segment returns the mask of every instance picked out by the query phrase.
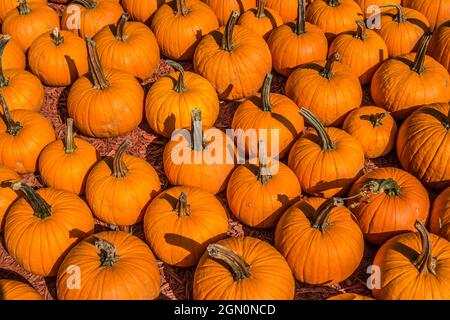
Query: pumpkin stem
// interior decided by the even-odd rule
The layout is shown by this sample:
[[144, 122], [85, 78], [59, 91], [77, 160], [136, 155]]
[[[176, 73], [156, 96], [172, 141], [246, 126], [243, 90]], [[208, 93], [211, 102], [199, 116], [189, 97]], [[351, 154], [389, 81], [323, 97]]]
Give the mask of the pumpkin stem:
[[73, 128], [73, 120], [72, 118], [68, 118], [67, 121], [67, 127], [65, 139], [65, 149], [64, 149], [66, 154], [70, 154], [74, 153], [77, 148], [77, 147], [74, 141]]
[[422, 244], [422, 250], [419, 255], [414, 261], [413, 263], [421, 273], [426, 272], [432, 273], [432, 274], [436, 275], [436, 259], [432, 255], [432, 246], [430, 242], [430, 236], [425, 226], [421, 221], [417, 220], [415, 223], [415, 227], [418, 231], [418, 235], [420, 240]]
[[188, 8], [187, 8], [185, 0], [176, 0], [177, 10], [176, 14], [178, 15], [187, 16], [189, 12]]
[[397, 8], [397, 13], [394, 19], [394, 21], [401, 23], [403, 23], [407, 21], [407, 17], [404, 10], [403, 6], [400, 5], [400, 4], [390, 3], [392, 4], [379, 5], [380, 8], [394, 7]]
[[2, 106], [3, 114], [4, 121], [6, 125], [6, 132], [12, 136], [16, 136], [23, 127], [22, 126], [19, 122], [16, 122], [13, 120], [6, 102], [2, 93], [0, 91], [0, 102]]
[[322, 232], [323, 232], [332, 224], [327, 221], [332, 209], [339, 206], [344, 206], [344, 200], [341, 198], [334, 197], [329, 199], [328, 199], [321, 204], [317, 209], [315, 215], [313, 219], [312, 227], [321, 231]]
[[381, 113], [373, 114], [369, 115], [369, 120], [374, 128], [378, 127], [383, 125], [382, 120], [390, 113], [388, 112], [385, 112]]
[[131, 145], [131, 141], [129, 140], [125, 140], [120, 146], [117, 151], [114, 157], [113, 162], [113, 169], [112, 176], [116, 177], [117, 178], [122, 178], [126, 177], [128, 170], [128, 169], [123, 161], [123, 157], [127, 148]]
[[450, 130], [450, 109], [449, 109], [446, 121], [443, 122], [444, 127], [448, 130]]
[[204, 149], [204, 145], [202, 127], [202, 121], [201, 110], [197, 108], [196, 108], [192, 110], [191, 115], [192, 123], [192, 127], [191, 132], [192, 130], [193, 136], [192, 134], [191, 148], [196, 151], [201, 151]]
[[122, 42], [123, 42], [127, 39], [127, 35], [125, 34], [124, 29], [126, 24], [129, 19], [129, 14], [125, 12], [125, 13], [122, 14], [116, 26], [116, 33], [115, 35], [116, 39]]
[[356, 21], [358, 28], [357, 26], [357, 30], [355, 38], [356, 38], [363, 41], [367, 39], [367, 34], [365, 22], [362, 20], [358, 20]]
[[339, 0], [327, 0], [327, 2], [328, 6], [335, 7], [337, 7], [341, 5]]
[[25, 15], [31, 13], [32, 10], [29, 7], [26, 0], [18, 0], [19, 4], [18, 8], [17, 6], [20, 15]]
[[109, 87], [109, 82], [105, 76], [99, 60], [98, 53], [96, 49], [96, 44], [94, 40], [87, 36], [86, 40], [88, 52], [88, 59], [90, 72], [92, 76], [94, 83], [94, 88], [101, 90], [103, 90]]
[[371, 193], [375, 194], [379, 194], [383, 192], [387, 194], [390, 197], [396, 196], [400, 196], [401, 194], [401, 188], [395, 180], [391, 178], [387, 178], [389, 179], [374, 179], [370, 180], [362, 185], [361, 189], [361, 192], [369, 188]]
[[190, 206], [187, 201], [187, 197], [185, 193], [183, 192], [181, 192], [180, 197], [179, 195], [178, 200], [175, 209], [176, 214], [177, 212], [178, 217], [189, 216], [190, 216]]
[[23, 192], [28, 202], [31, 206], [34, 212], [34, 216], [35, 216], [41, 219], [44, 219], [51, 216], [51, 212], [52, 208], [35, 190], [23, 182], [12, 182], [9, 187], [15, 191], [19, 191], [19, 190]]
[[256, 16], [258, 19], [262, 19], [262, 18], [266, 17], [265, 10], [265, 0], [258, 0], [257, 3], [257, 9]]
[[92, 9], [96, 7], [97, 5], [96, 1], [92, 0], [74, 0], [73, 3], [78, 3], [82, 5], [87, 9]]
[[305, 0], [298, 0], [298, 17], [296, 27], [296, 34], [299, 35], [306, 33], [305, 11]]
[[239, 16], [239, 14], [237, 11], [233, 11], [230, 16], [225, 28], [224, 34], [222, 38], [222, 42], [221, 49], [230, 52], [234, 50], [233, 39], [232, 34], [233, 36], [233, 31]]
[[224, 246], [217, 244], [210, 244], [207, 248], [208, 255], [212, 258], [224, 262], [231, 271], [233, 276], [234, 281], [237, 282], [251, 277], [250, 267], [241, 257], [231, 250]]
[[432, 35], [427, 35], [423, 37], [419, 46], [419, 50], [416, 54], [415, 60], [411, 70], [419, 74], [421, 74], [425, 71], [424, 64], [426, 55], [430, 41], [432, 37]]
[[258, 142], [258, 150], [259, 170], [257, 178], [260, 182], [264, 185], [268, 183], [272, 177], [270, 169], [267, 165], [267, 155], [266, 144], [261, 140], [259, 141]]
[[100, 258], [100, 266], [103, 267], [113, 267], [117, 261], [118, 261], [119, 257], [116, 253], [116, 248], [114, 244], [104, 239], [98, 238], [96, 236], [94, 243], [96, 250], [100, 252], [99, 253], [98, 255]]
[[182, 93], [187, 91], [187, 87], [185, 85], [185, 80], [184, 82], [185, 76], [185, 71], [181, 64], [171, 60], [166, 60], [166, 64], [170, 65], [173, 68], [180, 73], [177, 81], [175, 84], [174, 89], [177, 93]]
[[327, 79], [332, 79], [330, 78], [334, 77], [334, 73], [332, 72], [334, 64], [336, 61], [340, 61], [341, 57], [339, 53], [336, 52], [328, 58], [325, 66], [320, 74], [323, 77]]
[[322, 150], [334, 150], [335, 148], [335, 144], [334, 142], [329, 135], [326, 129], [317, 117], [310, 111], [304, 108], [300, 109], [300, 114], [307, 119], [310, 124], [314, 127], [318, 134], [322, 143]]
[[7, 35], [3, 35], [1, 39], [0, 40], [0, 88], [2, 88], [8, 86], [9, 82], [9, 78], [5, 77], [4, 73], [3, 72], [3, 63], [2, 58], [3, 60], [3, 55], [5, 48], [7, 44], [11, 38], [11, 36]]
[[271, 85], [273, 79], [273, 75], [270, 73], [268, 73], [265, 78], [263, 86], [261, 92], [262, 107], [262, 111], [267, 112], [272, 112], [272, 106], [270, 101], [270, 97]]
[[60, 32], [59, 27], [58, 29], [57, 27], [53, 29], [52, 34], [53, 41], [56, 46], [58, 46], [64, 43], [64, 39]]

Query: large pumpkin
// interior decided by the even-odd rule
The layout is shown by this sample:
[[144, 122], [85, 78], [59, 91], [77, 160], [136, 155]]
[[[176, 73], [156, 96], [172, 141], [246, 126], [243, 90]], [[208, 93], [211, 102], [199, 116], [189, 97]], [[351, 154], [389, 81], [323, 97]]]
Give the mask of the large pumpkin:
[[335, 284], [347, 279], [356, 269], [362, 260], [364, 248], [364, 239], [358, 225], [353, 219], [349, 210], [345, 208], [343, 198], [331, 198], [327, 200], [320, 198], [308, 198], [297, 203], [287, 210], [278, 223], [275, 235], [275, 246], [286, 259], [297, 280], [314, 285]]
[[43, 297], [32, 287], [28, 284], [19, 281], [6, 279], [0, 279], [0, 300], [43, 300]]
[[[264, 39], [252, 31], [244, 27], [235, 25], [239, 15], [237, 11], [233, 11], [226, 26], [212, 32], [204, 37], [198, 45], [193, 60], [195, 71], [210, 81], [218, 93], [221, 100], [234, 100], [248, 97], [255, 94], [261, 88], [266, 74], [272, 70], [272, 60], [270, 50]], [[216, 67], [220, 64], [220, 68]]]
[[[284, 22], [285, 23], [291, 22], [295, 22], [297, 18], [297, 16], [298, 0], [266, 0], [266, 6], [271, 9], [275, 10], [280, 15]], [[306, 2], [311, 2], [311, 0], [306, 0]]]
[[281, 26], [273, 30], [268, 40], [268, 44], [272, 55], [273, 67], [279, 73], [288, 77], [297, 66], [313, 62], [319, 60], [325, 60], [327, 56], [328, 48], [327, 40], [323, 31], [317, 26], [305, 21], [305, 5], [304, 0], [298, 0], [298, 17], [296, 23], [289, 23]]
[[[115, 231], [96, 233], [81, 242], [71, 250], [65, 258], [58, 272], [57, 279], [57, 295], [59, 300], [152, 300], [159, 296], [160, 288], [160, 276], [154, 255], [145, 243], [137, 237], [125, 232]], [[81, 275], [78, 283], [73, 276], [77, 274]]]
[[450, 186], [450, 153], [447, 151], [450, 150], [450, 104], [436, 104], [434, 105], [425, 106], [417, 111], [406, 120], [400, 128], [397, 140], [397, 153], [401, 164], [403, 168], [417, 177], [426, 185], [437, 190], [441, 190]]
[[265, 7], [265, 0], [257, 0], [257, 7], [249, 10], [242, 14], [239, 19], [238, 24], [244, 27], [251, 29], [260, 35], [266, 40], [267, 40], [269, 36], [273, 29], [278, 27], [283, 24], [283, 20], [276, 11]]
[[130, 14], [131, 20], [137, 21], [148, 24], [150, 21], [153, 15], [159, 7], [169, 1], [165, 0], [148, 0], [144, 1], [140, 0], [121, 0], [121, 3], [125, 11]]
[[144, 221], [144, 230], [147, 241], [155, 254], [165, 263], [179, 267], [191, 267], [196, 265], [208, 245], [225, 237], [228, 229], [228, 218], [224, 208], [215, 196], [204, 190], [197, 188], [179, 186], [166, 190], [154, 199], [146, 210]]
[[430, 218], [430, 222], [429, 227], [430, 227], [430, 231], [450, 241], [450, 187], [448, 187], [436, 198], [433, 204]]
[[90, 209], [84, 201], [75, 194], [68, 192], [51, 188], [46, 188], [34, 190], [23, 182], [11, 183], [11, 189], [23, 191], [24, 196], [15, 202], [10, 208], [6, 218], [4, 239], [8, 252], [18, 264], [26, 270], [40, 276], [55, 276], [64, 257], [74, 245], [94, 231], [94, 221]]
[[20, 176], [14, 171], [0, 164], [0, 232], [3, 232], [4, 228], [4, 224], [7, 211], [12, 203], [18, 198], [18, 194], [14, 190], [3, 184], [6, 182], [13, 181], [15, 182], [20, 180]]
[[289, 167], [296, 173], [303, 191], [312, 195], [318, 195], [327, 198], [337, 195], [345, 194], [357, 178], [364, 167], [364, 152], [357, 140], [343, 130], [331, 127], [325, 128], [315, 116], [308, 110], [302, 108], [301, 113], [315, 129], [316, 132], [308, 132], [299, 138], [293, 146], [290, 152], [288, 162]]
[[[2, 21], [9, 12], [18, 6], [18, 0], [2, 0], [4, 1], [0, 1], [0, 22]], [[47, 0], [30, 0], [27, 2], [36, 2], [41, 3], [45, 5], [47, 5]]]
[[[376, 7], [370, 7], [373, 6], [382, 6], [388, 4], [401, 4], [401, 0], [355, 0], [360, 6], [363, 12], [365, 18], [370, 19], [368, 18], [374, 17], [377, 13]], [[385, 8], [380, 11], [383, 12], [386, 10]]]
[[0, 34], [0, 43], [2, 52], [1, 61], [1, 67], [3, 70], [12, 69], [25, 69], [26, 63], [26, 58], [25, 54], [19, 45], [8, 35]]
[[432, 43], [433, 43], [431, 56], [444, 66], [450, 73], [450, 20], [440, 26], [435, 32], [433, 36]]
[[431, 28], [432, 31], [438, 28], [440, 25], [448, 20], [450, 16], [450, 0], [436, 0], [432, 1], [426, 0], [403, 0], [403, 5], [407, 7], [412, 8], [421, 12], [427, 17], [430, 22]]
[[291, 271], [283, 257], [270, 245], [266, 242], [252, 237], [237, 237], [223, 240], [209, 246], [200, 261], [195, 271], [193, 287], [193, 299], [198, 300], [290, 300], [294, 299], [295, 284]]
[[215, 13], [221, 26], [226, 24], [232, 12], [236, 11], [241, 14], [250, 9], [256, 7], [256, 0], [203, 0], [203, 2], [207, 3]]

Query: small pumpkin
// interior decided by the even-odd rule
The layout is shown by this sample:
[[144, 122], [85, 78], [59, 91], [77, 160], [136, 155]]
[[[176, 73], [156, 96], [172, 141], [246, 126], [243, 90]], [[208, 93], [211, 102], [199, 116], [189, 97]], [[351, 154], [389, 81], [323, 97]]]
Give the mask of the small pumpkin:
[[376, 158], [384, 156], [391, 152], [395, 145], [398, 128], [394, 118], [384, 109], [374, 106], [365, 106], [354, 110], [346, 118], [343, 125], [343, 129], [355, 138], [360, 144], [363, 149], [364, 153], [367, 158]]
[[8, 35], [0, 34], [0, 45], [4, 46], [3, 45], [3, 39], [8, 40], [3, 50], [1, 58], [1, 67], [3, 70], [12, 69], [25, 69], [26, 63], [26, 58], [25, 54], [19, 45]]
[[450, 72], [450, 20], [440, 26], [435, 33], [432, 40], [433, 43], [431, 56], [435, 59], [440, 63]]
[[418, 232], [414, 233], [412, 232], [399, 235], [393, 238], [384, 244], [377, 253], [374, 260], [373, 265], [380, 267], [379, 274], [381, 276], [380, 287], [375, 286], [372, 291], [375, 298], [381, 300], [450, 300], [450, 276], [448, 271], [450, 267], [450, 242], [433, 234], [429, 234], [422, 222], [416, 221], [415, 226]]
[[327, 198], [337, 195], [345, 194], [350, 188], [352, 184], [358, 177], [364, 166], [364, 152], [357, 140], [343, 130], [331, 127], [325, 128], [315, 116], [311, 112], [303, 108], [300, 112], [314, 128], [316, 132], [308, 132], [300, 137], [294, 144], [289, 154], [288, 163], [289, 167], [296, 173], [303, 191], [312, 195], [318, 195]]
[[250, 9], [256, 7], [256, 0], [202, 0], [209, 5], [216, 15], [218, 19], [220, 26], [226, 25], [229, 18], [233, 11], [237, 11], [240, 15], [241, 14]]
[[305, 0], [297, 0], [298, 4], [297, 10], [298, 14], [297, 22], [285, 24], [273, 30], [268, 40], [268, 44], [272, 55], [273, 67], [279, 73], [288, 77], [297, 66], [309, 63], [318, 60], [326, 60], [328, 49], [328, 45], [326, 37], [323, 31], [318, 27], [310, 23], [305, 21]]
[[[134, 235], [119, 231], [110, 231], [95, 234], [82, 241], [67, 254], [58, 272], [56, 285], [57, 289], [58, 300], [152, 300], [158, 297], [160, 290], [160, 276], [154, 255], [145, 243]], [[81, 275], [90, 275], [80, 277], [79, 289], [75, 290], [66, 284], [73, 282], [74, 265], [78, 267]]]
[[141, 22], [147, 24], [150, 22], [153, 15], [159, 7], [168, 2], [168, 0], [148, 0], [144, 1], [140, 0], [120, 0], [124, 10], [128, 13], [133, 21]]
[[125, 71], [142, 80], [149, 78], [159, 66], [160, 60], [160, 53], [155, 36], [147, 26], [138, 22], [128, 22], [128, 14], [124, 13], [116, 25], [109, 25], [104, 27], [98, 32], [94, 38], [97, 48], [101, 65], [105, 68]]
[[444, 238], [450, 241], [450, 187], [448, 187], [436, 198], [433, 204], [431, 213], [430, 217], [430, 221], [429, 228], [431, 232]]
[[51, 188], [46, 188], [35, 190], [23, 182], [11, 183], [11, 189], [24, 192], [24, 196], [13, 203], [9, 210], [6, 218], [4, 239], [8, 252], [21, 267], [30, 272], [43, 277], [55, 276], [64, 257], [74, 245], [93, 232], [94, 222], [91, 211], [85, 202], [75, 194], [68, 192]]
[[295, 291], [295, 282], [288, 265], [278, 251], [266, 242], [252, 237], [236, 237], [222, 240], [214, 244], [209, 245], [195, 270], [193, 288], [193, 299], [198, 300], [293, 300]]
[[[7, 211], [13, 202], [18, 198], [18, 194], [14, 191], [9, 188], [5, 183], [11, 181], [20, 181], [20, 176], [16, 172], [0, 164], [0, 232], [3, 232], [4, 228], [4, 224]], [[1, 292], [0, 295], [1, 297]]]
[[86, 199], [94, 214], [101, 220], [110, 224], [122, 226], [126, 226], [135, 224], [143, 220], [145, 211], [149, 203], [161, 191], [161, 184], [158, 175], [152, 166], [144, 160], [131, 155], [125, 154], [126, 149], [130, 146], [131, 142], [127, 140], [121, 144], [113, 159], [107, 158], [99, 162], [93, 167], [88, 176], [86, 183]]
[[257, 0], [257, 7], [249, 10], [242, 14], [239, 19], [238, 24], [244, 27], [251, 29], [260, 35], [266, 40], [267, 40], [272, 30], [282, 25], [283, 21], [282, 19], [276, 11], [265, 7], [265, 0]]
[[285, 258], [293, 272], [296, 279], [302, 282], [313, 285], [336, 284], [348, 278], [357, 268], [362, 260], [364, 249], [364, 241], [362, 233], [357, 224], [352, 218], [351, 213], [344, 205], [344, 200], [340, 198], [323, 199], [319, 198], [308, 198], [297, 203], [287, 210], [278, 223], [275, 234], [275, 246]]
[[105, 69], [101, 67], [96, 48], [96, 42], [87, 37], [86, 41], [88, 50], [89, 67], [90, 73], [79, 78], [72, 86], [69, 92], [67, 106], [69, 116], [74, 119], [75, 126], [85, 135], [96, 137], [113, 137], [122, 135], [135, 129], [141, 122], [143, 115], [143, 110], [144, 92], [141, 86], [134, 76], [126, 72], [114, 69]]
[[423, 107], [414, 113], [404, 122], [400, 128], [397, 139], [397, 154], [403, 168], [417, 177], [427, 186], [437, 190], [442, 190], [450, 186], [450, 155], [448, 151], [450, 148], [450, 104], [436, 104]]
[[300, 107], [304, 107], [314, 113], [325, 126], [338, 126], [342, 124], [349, 113], [353, 110], [357, 108], [362, 104], [363, 94], [360, 82], [355, 73], [346, 65], [340, 63], [340, 54], [334, 53], [325, 61], [319, 61], [299, 67], [290, 75], [286, 83], [285, 90], [285, 94], [295, 102]]
[[157, 80], [151, 87], [147, 94], [145, 101], [145, 112], [147, 121], [152, 129], [158, 134], [162, 135], [167, 138], [170, 138], [172, 133], [177, 129], [189, 127], [191, 123], [191, 112], [196, 108], [201, 111], [203, 124], [206, 126], [212, 127], [217, 119], [219, 112], [219, 100], [216, 91], [209, 81], [193, 72], [188, 72], [179, 64], [169, 59], [165, 62], [177, 71]]
[[401, 4], [401, 0], [355, 0], [360, 6], [363, 12], [365, 18], [368, 19], [375, 16], [378, 12], [376, 8], [371, 8], [371, 6], [376, 6], [380, 7], [382, 13], [383, 12], [387, 10], [381, 6], [385, 5], [390, 4]]
[[376, 300], [370, 297], [357, 294], [353, 293], [343, 293], [329, 298], [326, 300]]
[[450, 17], [450, 0], [438, 0], [434, 1], [422, 0], [403, 0], [403, 5], [410, 8], [414, 9], [420, 12], [425, 15], [428, 19], [430, 23], [431, 31], [436, 29]]
[[98, 159], [98, 155], [94, 146], [88, 142], [82, 139], [74, 137], [73, 130], [73, 119], [68, 118], [65, 140], [57, 140], [47, 145], [42, 151], [39, 157], [38, 163], [40, 175], [46, 186], [79, 194], [84, 194], [86, 180], [89, 172]]
[[[212, 32], [204, 37], [198, 45], [194, 55], [194, 68], [196, 72], [210, 81], [218, 93], [221, 100], [233, 100], [245, 98], [255, 94], [261, 88], [265, 75], [272, 70], [272, 60], [269, 48], [264, 39], [252, 31], [242, 26], [235, 26], [239, 16], [238, 11], [233, 11], [226, 26]], [[219, 64], [222, 68], [216, 68]]]
[[[281, 17], [284, 23], [295, 22], [297, 18], [297, 16], [298, 0], [266, 0], [266, 7], [276, 11]], [[306, 0], [306, 3], [310, 3], [312, 1], [310, 0]]]
[[[18, 0], [4, 0], [0, 2], [0, 23], [10, 11], [16, 8], [18, 4]], [[29, 0], [29, 2], [36, 2], [41, 3], [45, 5], [47, 5], [47, 0]]]
[[431, 34], [423, 37], [418, 53], [412, 53], [385, 61], [375, 73], [371, 85], [371, 94], [376, 105], [384, 108], [391, 112], [395, 119], [399, 120], [403, 120], [422, 105], [444, 102], [450, 101], [450, 77], [448, 71], [440, 64], [432, 58], [426, 55], [431, 36]]
[[0, 300], [43, 300], [43, 297], [32, 287], [28, 284], [16, 280], [4, 279], [0, 279]]

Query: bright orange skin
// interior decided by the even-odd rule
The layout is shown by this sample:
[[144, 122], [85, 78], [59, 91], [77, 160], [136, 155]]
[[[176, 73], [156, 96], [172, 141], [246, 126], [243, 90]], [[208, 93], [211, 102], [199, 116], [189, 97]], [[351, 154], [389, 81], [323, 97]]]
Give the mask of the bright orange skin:
[[[12, 69], [25, 69], [26, 63], [26, 57], [24, 52], [15, 40], [11, 38], [6, 45], [2, 57], [2, 66], [1, 66], [3, 70]], [[4, 34], [0, 34], [0, 38], [3, 38]]]
[[218, 242], [217, 244], [224, 246], [233, 251], [243, 259], [250, 267], [249, 271], [252, 277], [235, 282], [228, 268], [221, 263], [209, 257], [207, 252], [203, 255], [195, 271], [193, 289], [193, 298], [196, 300], [291, 300], [294, 298], [295, 284], [294, 279], [287, 263], [277, 250], [266, 242], [252, 237], [233, 237]]
[[225, 25], [227, 22], [232, 12], [233, 11], [237, 11], [241, 14], [250, 9], [251, 8], [256, 7], [256, 0], [201, 0], [209, 5], [216, 15], [218, 19], [220, 26]]
[[20, 198], [10, 207], [5, 224], [5, 242], [8, 252], [21, 267], [28, 271], [41, 276], [55, 276], [64, 257], [74, 245], [93, 232], [94, 226], [94, 221], [91, 211], [85, 202], [75, 194], [68, 192], [51, 188], [44, 188], [36, 191], [52, 208], [50, 217], [42, 219], [36, 216], [32, 208], [25, 198]]
[[[292, 22], [296, 21], [297, 17], [298, 5], [298, 0], [266, 0], [266, 7], [267, 7], [276, 11], [281, 17], [284, 23]], [[304, 2], [309, 3], [310, 1], [311, 0], [307, 0]]]
[[137, 21], [148, 24], [150, 21], [153, 15], [159, 7], [165, 3], [170, 2], [166, 0], [148, 0], [144, 1], [140, 0], [121, 0], [121, 4], [125, 12], [129, 13], [132, 20]]
[[6, 279], [0, 279], [0, 300], [43, 300], [43, 297], [32, 287], [28, 284], [19, 281]]
[[356, 222], [352, 219], [350, 211], [343, 206], [332, 208], [327, 220], [330, 225], [322, 232], [311, 225], [310, 217], [314, 215], [316, 209], [326, 200], [321, 198], [309, 198], [299, 202], [287, 210], [278, 223], [275, 235], [275, 246], [286, 259], [297, 280], [314, 285], [338, 283], [348, 278], [356, 269], [362, 260], [364, 248], [364, 242], [362, 234]]
[[[18, 6], [18, 1], [16, 0], [2, 0], [4, 1], [0, 1], [0, 22], [2, 21], [9, 12]], [[47, 5], [47, 0], [28, 0], [27, 3], [30, 3], [35, 2], [40, 3], [44, 5]]]
[[[160, 276], [154, 255], [145, 243], [137, 237], [125, 232], [115, 231], [108, 231], [95, 234], [81, 242], [71, 250], [64, 260], [59, 270], [57, 278], [57, 295], [59, 300], [152, 300], [158, 297], [160, 290]], [[103, 239], [112, 243], [116, 248], [116, 253], [119, 257], [113, 267], [101, 267], [99, 253], [93, 244], [94, 237]], [[74, 265], [80, 267], [80, 274], [88, 275], [80, 278], [80, 290], [69, 289], [67, 285], [73, 275], [71, 269]]]
[[440, 63], [450, 72], [450, 21], [440, 26], [440, 28], [436, 30], [433, 36], [432, 42], [433, 46], [432, 47], [432, 51], [431, 56], [435, 59]]
[[265, 16], [260, 18], [257, 17], [257, 9], [253, 8], [247, 11], [240, 16], [238, 23], [240, 25], [248, 28], [254, 31], [267, 40], [271, 32], [276, 28], [282, 25], [283, 21], [279, 14], [274, 10], [270, 9], [266, 7], [264, 11]]
[[5, 181], [13, 181], [15, 182], [20, 180], [20, 176], [12, 170], [0, 164], [0, 232], [3, 232], [4, 228], [4, 224], [7, 210], [11, 205], [18, 197], [18, 193], [14, 191], [10, 188], [5, 186], [4, 188], [1, 184]]
[[407, 7], [412, 8], [424, 14], [428, 19], [430, 23], [431, 27], [431, 31], [437, 29], [440, 25], [444, 23], [449, 19], [450, 15], [450, 0], [438, 0], [434, 1], [422, 0], [403, 0], [403, 5]]
[[[368, 13], [368, 8], [373, 5], [380, 6], [380, 5], [393, 4], [401, 4], [401, 0], [355, 0], [360, 6], [366, 19], [376, 14], [376, 11], [371, 11], [373, 12]], [[381, 8], [382, 13], [390, 9], [387, 8]]]
[[40, 153], [46, 145], [55, 140], [55, 133], [52, 124], [45, 117], [38, 113], [27, 110], [14, 110], [10, 112], [13, 120], [21, 124], [22, 128], [16, 136], [11, 135], [6, 132], [6, 126], [4, 122], [0, 120], [0, 163], [9, 168], [21, 174], [37, 172], [37, 161]]
[[370, 297], [352, 293], [343, 293], [329, 298], [326, 300], [376, 300]]
[[429, 227], [430, 231], [450, 241], [450, 187], [448, 187], [436, 198], [433, 204], [430, 218]]

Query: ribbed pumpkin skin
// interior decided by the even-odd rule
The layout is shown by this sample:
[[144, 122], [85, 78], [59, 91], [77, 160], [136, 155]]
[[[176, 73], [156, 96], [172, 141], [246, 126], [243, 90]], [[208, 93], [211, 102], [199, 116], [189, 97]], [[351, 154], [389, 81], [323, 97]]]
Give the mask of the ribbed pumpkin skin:
[[343, 125], [343, 129], [355, 138], [360, 144], [364, 151], [365, 156], [369, 158], [376, 158], [387, 155], [394, 148], [398, 130], [397, 125], [393, 117], [387, 114], [380, 120], [380, 125], [372, 123], [370, 118], [379, 115], [384, 114], [387, 110], [373, 106], [365, 106], [354, 110], [346, 118]]
[[450, 72], [450, 21], [440, 26], [435, 33], [432, 40], [433, 42], [432, 52], [431, 55], [435, 59], [440, 63]]
[[[397, 4], [401, 4], [401, 0], [355, 0], [360, 6], [363, 12], [365, 18], [368, 18], [372, 16], [372, 15], [376, 13], [374, 11], [369, 14], [367, 10], [371, 5], [375, 5], [380, 6], [380, 5], [393, 4], [391, 3]], [[387, 8], [381, 8], [381, 12], [385, 12]]]
[[222, 245], [233, 251], [243, 259], [250, 267], [251, 278], [247, 278], [237, 282], [235, 282], [231, 273], [223, 264], [209, 257], [207, 251], [202, 257], [195, 271], [193, 289], [193, 298], [196, 300], [292, 300], [294, 297], [295, 286], [294, 279], [288, 265], [282, 256], [270, 245], [266, 242], [252, 237], [236, 237], [227, 239], [217, 242]]
[[148, 27], [141, 23], [135, 22], [126, 22], [124, 29], [124, 33], [126, 37], [125, 41], [118, 40], [112, 32], [110, 26], [105, 26], [98, 32], [94, 38], [97, 44], [97, 48], [101, 64], [103, 68], [114, 69], [125, 71], [142, 80], [149, 78], [157, 68], [160, 62], [160, 54], [157, 42], [155, 36]]
[[[57, 278], [57, 295], [59, 300], [153, 300], [160, 294], [160, 276], [154, 255], [145, 243], [137, 237], [125, 232], [115, 231], [108, 231], [95, 234], [81, 242], [71, 250], [60, 267]], [[101, 238], [115, 245], [117, 254], [119, 258], [113, 267], [101, 267], [99, 254], [93, 243], [95, 238]], [[80, 267], [80, 290], [75, 290], [68, 288], [67, 283], [72, 281], [69, 277], [73, 276], [70, 267], [74, 265]]]
[[432, 233], [439, 235], [444, 238], [450, 241], [450, 187], [448, 187], [436, 198], [433, 204], [430, 219], [429, 228]]
[[166, 0], [148, 0], [144, 1], [140, 0], [121, 0], [121, 4], [125, 12], [129, 13], [132, 20], [137, 21], [144, 23], [148, 23], [151, 19], [153, 15], [159, 7], [165, 3], [170, 2]]
[[450, 134], [449, 130], [445, 128], [442, 122], [449, 113], [450, 104], [437, 104], [424, 107], [418, 110], [405, 121], [400, 128], [397, 140], [397, 153], [403, 168], [417, 177], [427, 186], [437, 190], [441, 190], [450, 186], [450, 155], [448, 151], [450, 147]]
[[221, 26], [226, 24], [229, 17], [232, 11], [237, 11], [241, 14], [250, 9], [251, 8], [256, 7], [256, 0], [201, 0], [209, 5], [216, 15]]
[[54, 42], [51, 33], [46, 33], [39, 36], [32, 44], [28, 53], [28, 59], [31, 70], [43, 83], [49, 86], [67, 86], [71, 84], [81, 76], [88, 72], [87, 52], [85, 42], [79, 37], [72, 34], [70, 31], [60, 31], [61, 35], [64, 39], [64, 43], [57, 45]]
[[362, 234], [356, 222], [352, 219], [350, 211], [344, 207], [332, 208], [327, 220], [330, 225], [322, 232], [318, 229], [312, 227], [311, 219], [317, 208], [326, 200], [321, 198], [309, 198], [297, 203], [287, 210], [278, 223], [275, 235], [275, 246], [286, 259], [297, 280], [314, 285], [338, 283], [348, 278], [356, 269], [362, 260], [364, 248], [364, 242]]
[[0, 279], [0, 300], [43, 300], [43, 298], [34, 288], [27, 284], [23, 283], [19, 281], [6, 279]]
[[85, 202], [75, 194], [51, 188], [46, 188], [35, 191], [52, 207], [51, 216], [42, 219], [34, 215], [34, 211], [25, 198], [20, 198], [10, 207], [5, 224], [5, 242], [8, 252], [18, 264], [28, 271], [41, 276], [55, 276], [64, 257], [74, 245], [93, 232], [94, 222], [91, 211]]
[[376, 300], [370, 297], [357, 294], [353, 293], [343, 293], [329, 298], [326, 300]]
[[271, 32], [276, 28], [282, 25], [283, 21], [279, 14], [274, 10], [270, 9], [266, 7], [264, 10], [265, 17], [259, 18], [257, 16], [257, 9], [253, 8], [247, 11], [241, 15], [239, 19], [238, 24], [244, 27], [251, 29], [267, 40]]
[[[25, 54], [21, 48], [15, 40], [11, 38], [6, 45], [2, 57], [2, 63], [1, 67], [5, 70], [10, 69], [25, 69], [26, 63], [26, 58]], [[5, 35], [0, 34], [0, 40]]]
[[423, 13], [427, 17], [430, 22], [431, 28], [432, 31], [438, 28], [440, 25], [448, 20], [450, 16], [450, 0], [437, 0], [433, 1], [423, 0], [403, 0], [403, 5], [407, 7], [412, 8]]
[[10, 112], [13, 120], [20, 123], [23, 127], [16, 136], [11, 135], [6, 132], [6, 126], [4, 122], [0, 120], [0, 163], [13, 170], [21, 174], [30, 173], [37, 171], [37, 161], [40, 153], [47, 144], [55, 140], [55, 133], [52, 124], [43, 116], [35, 112], [24, 110], [14, 110]]
[[[166, 190], [154, 199], [147, 209], [144, 220], [144, 229], [146, 239], [153, 251], [161, 260], [170, 265], [181, 267], [191, 267], [196, 265], [204, 252], [208, 244], [215, 242], [225, 237], [228, 229], [228, 218], [224, 208], [215, 196], [204, 190], [197, 188], [179, 186]], [[177, 200], [182, 192], [186, 195], [188, 204], [190, 207], [190, 216], [178, 216], [176, 209]]]
[[[280, 15], [283, 20], [284, 23], [293, 22], [297, 19], [298, 0], [266, 0], [266, 7], [267, 7], [276, 11]], [[305, 0], [306, 3], [310, 2], [310, 0]]]
[[394, 236], [398, 234], [410, 231], [414, 231], [414, 224], [417, 219], [426, 224], [430, 207], [429, 199], [427, 191], [415, 177], [400, 169], [394, 168], [379, 168], [366, 174], [358, 179], [351, 188], [349, 196], [353, 196], [359, 193], [362, 186], [369, 181], [381, 179], [393, 179], [400, 187], [400, 195], [390, 195], [386, 192], [381, 192], [378, 194], [371, 194], [368, 199], [368, 203], [363, 202], [351, 210], [357, 219], [366, 240], [375, 245], [381, 245]]
[[[10, 180], [15, 181], [19, 181], [20, 177], [17, 173], [10, 169], [2, 165], [0, 165], [0, 232], [3, 232], [6, 213], [11, 204], [18, 198], [18, 194], [9, 187], [4, 187], [1, 185], [4, 181], [8, 181]], [[0, 297], [1, 295], [1, 288], [0, 290]]]
[[[8, 13], [19, 5], [17, 0], [4, 0], [0, 2], [0, 22], [4, 19], [7, 14]], [[27, 2], [29, 3], [34, 2], [41, 3], [45, 5], [47, 5], [47, 0], [29, 0]]]

